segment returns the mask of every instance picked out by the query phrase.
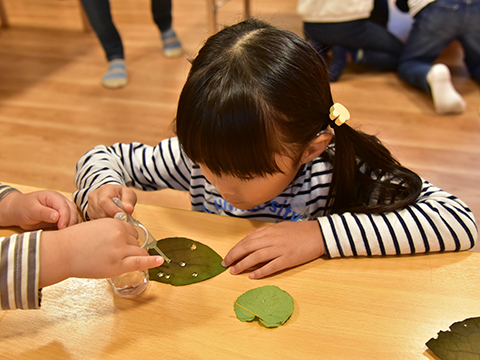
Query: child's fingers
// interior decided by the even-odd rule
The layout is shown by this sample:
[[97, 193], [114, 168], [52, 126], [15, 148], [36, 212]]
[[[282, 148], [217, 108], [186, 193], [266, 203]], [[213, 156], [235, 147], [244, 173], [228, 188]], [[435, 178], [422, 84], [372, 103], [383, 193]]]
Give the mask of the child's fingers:
[[41, 191], [37, 193], [38, 195], [38, 199], [42, 207], [40, 218], [40, 221], [53, 224], [56, 223], [58, 228], [61, 229], [74, 224], [78, 221], [78, 214], [75, 205], [64, 196], [59, 193], [51, 191]]
[[130, 256], [126, 258], [122, 261], [122, 265], [124, 272], [128, 272], [142, 270], [148, 270], [146, 269], [157, 267], [163, 264], [164, 260], [161, 256], [151, 256]]
[[231, 249], [229, 251], [222, 261], [222, 266], [226, 267], [230, 266], [238, 261], [242, 259], [250, 253], [251, 253], [251, 250], [246, 248], [243, 241], [241, 241], [238, 243]]
[[118, 209], [111, 199], [119, 196], [116, 189], [120, 187], [119, 185], [114, 185], [106, 184], [91, 192], [88, 196], [88, 201], [87, 214], [90, 219], [95, 219], [113, 217], [118, 210]]
[[130, 212], [128, 213], [133, 213], [134, 207], [137, 201], [137, 195], [132, 189], [125, 187], [123, 188], [122, 188], [120, 200], [121, 200], [126, 211]]
[[230, 268], [230, 273], [234, 275], [239, 274], [245, 271], [250, 268], [257, 266], [260, 264], [267, 263], [274, 259], [278, 258], [281, 254], [280, 250], [274, 247], [269, 247], [267, 248], [263, 248], [251, 253], [247, 256], [240, 260], [240, 261]]
[[263, 248], [269, 247], [273, 245], [269, 242], [269, 238], [263, 236], [263, 232], [259, 231], [257, 232], [253, 232], [249, 234], [244, 238], [237, 243], [227, 254], [224, 258], [221, 265], [227, 267], [233, 264], [251, 254]]
[[[134, 246], [134, 249], [129, 248], [125, 248], [125, 256], [140, 255], [147, 255], [146, 250], [140, 248], [139, 244], [137, 239], [139, 235], [137, 229], [129, 223], [115, 219], [106, 218], [96, 220], [96, 224], [100, 224], [104, 229], [108, 229], [109, 233], [109, 237], [111, 236], [116, 237], [118, 241]], [[132, 253], [133, 250], [136, 253]]]
[[249, 274], [249, 278], [252, 279], [259, 279], [268, 276], [286, 268], [286, 267], [281, 258], [276, 258], [269, 262], [265, 264], [265, 265]]
[[[118, 207], [112, 200], [114, 198], [118, 198], [121, 200], [126, 211], [130, 213], [133, 212], [133, 207], [136, 202], [136, 195], [134, 191], [126, 187], [121, 186], [117, 185], [105, 185], [96, 190], [96, 194], [91, 196], [97, 199], [99, 209], [96, 211], [99, 213], [103, 212], [110, 217], [114, 217], [116, 213], [123, 210]], [[91, 201], [89, 197], [89, 203]]]
[[134, 243], [137, 244], [138, 244], [138, 240], [137, 242], [138, 236], [138, 232], [134, 226], [126, 222], [121, 222], [122, 226], [126, 229], [130, 236], [135, 240]]
[[78, 213], [75, 204], [65, 199], [65, 206], [60, 209], [59, 212], [59, 218], [57, 224], [58, 229], [63, 229], [78, 223], [79, 218], [78, 217]]
[[124, 211], [118, 207], [112, 200], [111, 198], [103, 198], [101, 202], [101, 208], [108, 216], [113, 218], [117, 212]]
[[38, 223], [42, 223], [53, 224], [57, 223], [60, 217], [60, 215], [58, 211], [52, 208], [44, 206], [38, 204], [32, 208], [33, 211], [31, 216], [34, 221]]

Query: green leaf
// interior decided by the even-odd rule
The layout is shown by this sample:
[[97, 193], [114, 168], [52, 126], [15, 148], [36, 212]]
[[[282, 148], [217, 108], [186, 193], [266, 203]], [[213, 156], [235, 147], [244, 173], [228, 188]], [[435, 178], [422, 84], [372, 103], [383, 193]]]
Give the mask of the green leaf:
[[[149, 269], [150, 280], [153, 280], [177, 286], [186, 285], [203, 281], [219, 274], [227, 269], [221, 265], [222, 257], [209, 247], [199, 242], [186, 238], [174, 237], [176, 238], [166, 238], [158, 241], [157, 245], [171, 260], [170, 264], [166, 262], [160, 266], [155, 268]], [[147, 251], [152, 255], [159, 255], [154, 248]]]
[[442, 331], [438, 333], [438, 339], [430, 339], [426, 344], [430, 350], [443, 360], [480, 360], [480, 317], [475, 318], [470, 318], [463, 321], [454, 323], [450, 327], [450, 331]]
[[264, 286], [247, 291], [239, 297], [238, 297], [234, 304], [234, 308], [237, 318], [241, 321], [251, 321], [256, 318], [267, 327], [277, 327], [285, 323], [293, 313], [294, 309], [294, 305], [293, 298], [285, 291], [276, 286]]

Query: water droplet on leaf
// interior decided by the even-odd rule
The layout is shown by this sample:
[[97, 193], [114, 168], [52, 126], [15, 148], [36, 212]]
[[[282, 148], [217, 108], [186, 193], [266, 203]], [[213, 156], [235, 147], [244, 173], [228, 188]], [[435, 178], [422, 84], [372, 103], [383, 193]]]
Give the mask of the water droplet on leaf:
[[193, 251], [194, 250], [197, 248], [196, 244], [192, 244], [190, 249]]
[[162, 272], [160, 272], [156, 275], [160, 278], [162, 278], [165, 274]]
[[182, 261], [178, 264], [182, 267], [185, 267], [186, 265], [186, 263]]
[[197, 277], [198, 275], [195, 271], [193, 274], [192, 272], [192, 277]]

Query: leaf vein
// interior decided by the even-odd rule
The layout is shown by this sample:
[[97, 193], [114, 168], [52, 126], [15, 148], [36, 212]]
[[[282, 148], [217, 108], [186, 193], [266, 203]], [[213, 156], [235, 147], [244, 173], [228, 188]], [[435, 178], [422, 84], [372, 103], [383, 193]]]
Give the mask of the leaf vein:
[[241, 305], [240, 305], [236, 300], [234, 304], [245, 310], [250, 313], [259, 318], [261, 318], [260, 316], [253, 312]]

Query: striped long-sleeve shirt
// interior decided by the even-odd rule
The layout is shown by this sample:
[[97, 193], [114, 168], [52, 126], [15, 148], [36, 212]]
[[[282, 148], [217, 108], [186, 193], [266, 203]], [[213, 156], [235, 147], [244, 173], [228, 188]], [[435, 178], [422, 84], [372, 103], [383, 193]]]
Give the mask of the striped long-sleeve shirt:
[[[8, 237], [0, 237], [0, 305], [2, 310], [17, 309], [36, 309], [40, 307], [41, 296], [41, 292], [38, 287], [39, 281], [39, 254], [41, 230], [33, 232], [28, 232]], [[10, 192], [16, 190], [8, 186], [0, 184], [0, 201]]]
[[326, 201], [332, 174], [332, 165], [320, 157], [306, 164], [288, 187], [275, 198], [250, 210], [237, 209], [224, 200], [214, 186], [208, 182], [200, 169], [183, 152], [177, 138], [163, 140], [158, 146], [150, 146], [138, 143], [116, 144], [110, 147], [98, 146], [86, 153], [77, 164], [75, 182], [78, 189], [74, 194], [75, 201], [86, 217], [89, 193], [104, 184], [118, 184], [148, 191], [170, 188], [190, 192], [192, 210], [271, 222], [309, 220], [316, 219], [320, 224], [328, 257], [371, 255], [407, 254], [435, 251], [457, 251], [470, 249], [476, 242], [478, 231], [473, 214], [461, 200], [425, 181], [421, 193], [415, 203], [396, 211], [379, 214], [363, 214], [349, 213], [325, 215]]

